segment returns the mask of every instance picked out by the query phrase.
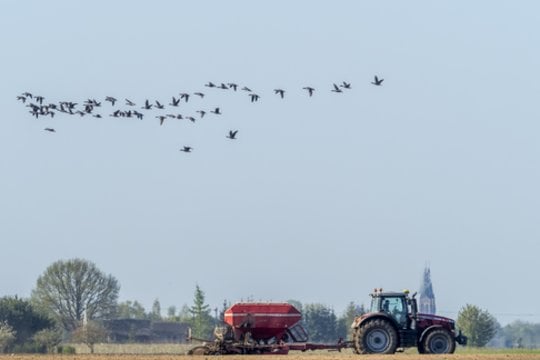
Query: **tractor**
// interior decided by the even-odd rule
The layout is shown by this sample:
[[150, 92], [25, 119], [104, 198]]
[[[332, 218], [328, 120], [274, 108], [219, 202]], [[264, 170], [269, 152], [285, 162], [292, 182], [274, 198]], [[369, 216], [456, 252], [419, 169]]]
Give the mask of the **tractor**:
[[302, 315], [293, 305], [286, 303], [236, 303], [224, 312], [224, 326], [216, 327], [214, 334], [214, 340], [198, 339], [188, 334], [188, 339], [205, 342], [189, 350], [188, 354], [193, 355], [260, 354], [286, 354], [290, 351], [329, 350], [334, 352], [351, 347], [356, 354], [390, 354], [408, 347], [416, 347], [421, 354], [440, 354], [453, 353], [457, 343], [465, 345], [468, 339], [460, 333], [456, 336], [454, 320], [444, 317], [418, 313], [415, 294], [409, 297], [409, 292], [384, 292], [380, 288], [371, 294], [372, 299], [370, 311], [354, 319], [352, 326], [353, 330], [353, 338], [349, 342], [339, 339], [336, 343], [324, 344], [308, 342], [308, 335], [301, 322]]
[[417, 347], [419, 354], [446, 354], [455, 352], [456, 343], [466, 346], [467, 338], [459, 332], [456, 336], [454, 320], [444, 317], [428, 314], [419, 313], [415, 297], [416, 293], [409, 297], [409, 291], [399, 292], [384, 292], [380, 289], [376, 289], [371, 295], [371, 306], [369, 312], [356, 318], [352, 323], [353, 333], [352, 346], [356, 354], [391, 354], [409, 347]]

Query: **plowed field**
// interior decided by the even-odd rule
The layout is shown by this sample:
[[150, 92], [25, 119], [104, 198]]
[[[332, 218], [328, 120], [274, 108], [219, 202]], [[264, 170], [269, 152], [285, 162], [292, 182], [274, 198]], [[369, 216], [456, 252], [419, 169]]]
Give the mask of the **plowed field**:
[[87, 354], [71, 355], [0, 355], [0, 359], [5, 360], [53, 360], [57, 359], [68, 360], [111, 360], [115, 359], [126, 360], [178, 360], [179, 358], [188, 359], [223, 360], [250, 360], [254, 359], [275, 360], [355, 360], [363, 359], [368, 360], [423, 360], [438, 359], [467, 360], [527, 360], [540, 359], [540, 354], [514, 354], [510, 353], [476, 354], [429, 355], [407, 354], [400, 354], [380, 356], [362, 356], [350, 354], [331, 353], [321, 354], [302, 354], [292, 353], [288, 355], [268, 355], [262, 356], [258, 355], [230, 356], [197, 356], [197, 357], [182, 355], [150, 355], [112, 354], [108, 355], [98, 354], [91, 355]]

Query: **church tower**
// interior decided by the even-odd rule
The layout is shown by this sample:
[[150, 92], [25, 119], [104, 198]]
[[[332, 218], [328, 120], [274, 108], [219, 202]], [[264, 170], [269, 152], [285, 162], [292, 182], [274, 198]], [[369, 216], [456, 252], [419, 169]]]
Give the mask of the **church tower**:
[[420, 289], [419, 294], [420, 292], [419, 301], [419, 312], [427, 314], [435, 314], [436, 312], [435, 296], [433, 290], [432, 282], [431, 281], [430, 269], [427, 265], [424, 270], [423, 279]]

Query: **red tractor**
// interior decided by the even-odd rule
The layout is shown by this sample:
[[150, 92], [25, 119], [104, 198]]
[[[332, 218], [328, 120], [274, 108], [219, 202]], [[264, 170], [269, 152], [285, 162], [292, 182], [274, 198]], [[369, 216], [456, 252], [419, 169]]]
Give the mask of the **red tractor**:
[[399, 350], [409, 347], [417, 347], [420, 354], [446, 354], [455, 352], [456, 343], [466, 346], [467, 338], [460, 333], [456, 335], [454, 320], [444, 317], [434, 315], [418, 313], [417, 303], [415, 297], [416, 293], [409, 298], [409, 291], [399, 292], [384, 292], [380, 289], [371, 294], [372, 299], [370, 311], [355, 319], [352, 325], [353, 330], [353, 347], [355, 352], [359, 354], [391, 354]]

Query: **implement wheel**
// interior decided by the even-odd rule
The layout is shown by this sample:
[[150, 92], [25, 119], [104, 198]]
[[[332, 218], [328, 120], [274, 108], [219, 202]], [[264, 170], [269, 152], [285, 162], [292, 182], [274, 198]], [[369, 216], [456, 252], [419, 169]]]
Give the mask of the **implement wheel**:
[[397, 333], [393, 326], [387, 321], [383, 319], [374, 319], [367, 321], [358, 328], [356, 333], [354, 346], [355, 348], [355, 352], [359, 354], [391, 354], [395, 353], [398, 343], [398, 338]]
[[189, 350], [187, 354], [190, 355], [211, 355], [211, 353], [210, 349], [206, 346], [198, 346]]

